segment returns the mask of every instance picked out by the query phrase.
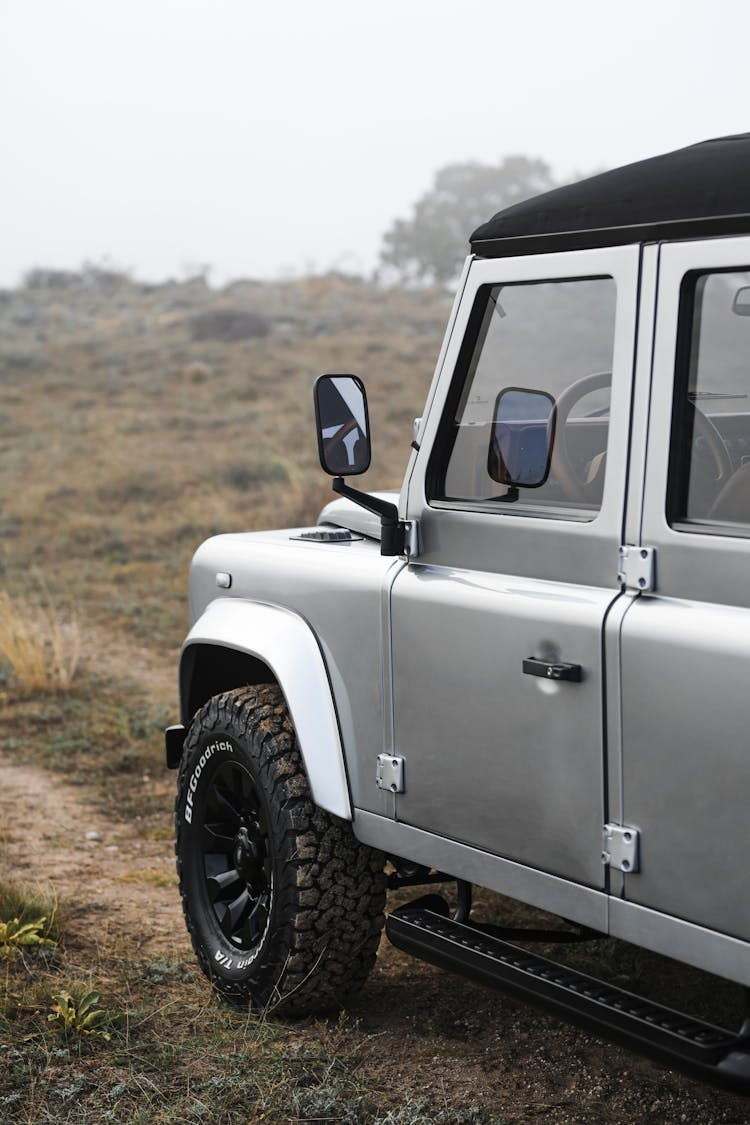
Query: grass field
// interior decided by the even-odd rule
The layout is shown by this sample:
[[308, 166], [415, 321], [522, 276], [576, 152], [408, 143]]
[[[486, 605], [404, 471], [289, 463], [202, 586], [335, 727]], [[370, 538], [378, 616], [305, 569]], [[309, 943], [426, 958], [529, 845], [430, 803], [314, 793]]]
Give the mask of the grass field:
[[[355, 1125], [495, 1125], [505, 1122], [740, 1122], [750, 1120], [744, 1101], [669, 1073], [515, 1002], [452, 978], [386, 947], [370, 980], [351, 1008], [328, 1019], [281, 1023], [271, 1013], [239, 1012], [218, 1001], [195, 965], [179, 909], [172, 853], [173, 776], [163, 770], [162, 727], [177, 717], [176, 658], [186, 627], [186, 577], [192, 551], [209, 533], [309, 523], [332, 494], [317, 464], [312, 407], [312, 381], [322, 371], [354, 371], [366, 380], [370, 399], [375, 456], [366, 487], [398, 486], [408, 457], [412, 418], [421, 412], [451, 301], [442, 291], [382, 289], [358, 279], [332, 276], [282, 283], [241, 282], [215, 293], [200, 280], [144, 287], [116, 274], [87, 269], [74, 278], [39, 272], [26, 288], [0, 293], [0, 711], [0, 1124], [77, 1122], [145, 1125], [337, 1122]], [[686, 991], [696, 1010], [711, 1012], [737, 1003], [707, 979], [609, 941], [590, 955], [605, 974], [680, 1002]], [[479, 902], [489, 918], [515, 909], [494, 895]]]
[[[322, 370], [354, 370], [366, 379], [372, 397], [376, 455], [368, 480], [382, 487], [398, 484], [408, 457], [412, 418], [420, 410], [432, 372], [449, 303], [442, 292], [379, 290], [365, 282], [334, 277], [280, 284], [238, 283], [216, 295], [199, 280], [154, 288], [134, 285], [123, 279], [97, 283], [95, 277], [64, 289], [36, 288], [0, 293], [0, 451], [3, 461], [0, 513], [3, 579], [11, 593], [49, 592], [56, 605], [77, 604], [83, 625], [125, 630], [156, 649], [179, 643], [185, 620], [185, 573], [192, 549], [211, 532], [293, 524], [312, 519], [331, 493], [317, 463], [312, 408], [312, 382]], [[255, 319], [243, 328], [237, 317], [250, 311]]]

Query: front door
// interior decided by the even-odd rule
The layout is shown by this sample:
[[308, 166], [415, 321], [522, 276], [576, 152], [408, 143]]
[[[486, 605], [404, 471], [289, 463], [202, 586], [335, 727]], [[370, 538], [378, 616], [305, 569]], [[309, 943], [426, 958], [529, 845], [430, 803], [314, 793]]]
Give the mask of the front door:
[[[601, 835], [605, 812], [603, 623], [618, 592], [617, 560], [622, 531], [636, 313], [639, 248], [622, 247], [532, 258], [474, 262], [460, 316], [436, 382], [408, 490], [407, 517], [419, 520], [423, 553], [395, 578], [391, 602], [395, 751], [405, 759], [406, 790], [395, 801], [400, 821], [592, 887], [602, 887]], [[489, 449], [498, 396], [507, 387], [544, 392], [556, 401], [556, 425], [551, 471], [545, 484], [511, 490], [493, 479]], [[518, 419], [515, 434], [520, 455], [538, 463], [540, 428]]]

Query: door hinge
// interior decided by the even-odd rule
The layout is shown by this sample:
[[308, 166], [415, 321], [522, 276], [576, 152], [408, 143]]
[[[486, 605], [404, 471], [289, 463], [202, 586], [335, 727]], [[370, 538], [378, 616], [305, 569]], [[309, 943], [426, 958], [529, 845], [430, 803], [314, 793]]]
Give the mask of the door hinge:
[[412, 520], [403, 522], [404, 536], [404, 554], [409, 559], [413, 559], [419, 556], [420, 552], [420, 545], [419, 524], [417, 520]]
[[377, 759], [376, 778], [376, 783], [378, 787], [393, 793], [405, 793], [405, 761], [403, 757], [385, 754], [380, 754]]
[[656, 549], [649, 547], [638, 547], [630, 545], [620, 545], [619, 550], [618, 582], [629, 590], [644, 592], [654, 591], [655, 586], [655, 571]]
[[612, 824], [606, 824], [603, 829], [603, 838], [601, 859], [604, 865], [629, 874], [639, 871], [639, 830], [630, 827]]

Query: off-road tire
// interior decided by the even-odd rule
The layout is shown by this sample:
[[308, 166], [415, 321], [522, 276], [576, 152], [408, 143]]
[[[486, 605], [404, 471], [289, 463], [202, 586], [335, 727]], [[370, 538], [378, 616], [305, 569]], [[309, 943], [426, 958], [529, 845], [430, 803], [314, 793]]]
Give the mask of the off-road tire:
[[[239, 1004], [301, 1014], [338, 1008], [362, 985], [374, 963], [384, 918], [385, 882], [383, 854], [357, 842], [349, 823], [313, 805], [296, 737], [281, 690], [274, 684], [232, 690], [211, 699], [196, 715], [187, 734], [179, 776], [175, 815], [177, 868], [186, 923], [201, 967], [224, 997]], [[246, 914], [244, 936], [232, 932], [233, 916], [243, 912], [229, 900], [236, 892]], [[230, 844], [228, 825], [234, 825], [234, 813], [226, 811], [229, 788], [233, 807], [246, 806]], [[236, 855], [236, 880], [229, 869], [216, 875], [215, 867], [232, 866]], [[219, 856], [209, 855], [216, 839], [222, 839]], [[224, 901], [211, 900], [219, 880]], [[221, 830], [213, 822], [225, 817]]]

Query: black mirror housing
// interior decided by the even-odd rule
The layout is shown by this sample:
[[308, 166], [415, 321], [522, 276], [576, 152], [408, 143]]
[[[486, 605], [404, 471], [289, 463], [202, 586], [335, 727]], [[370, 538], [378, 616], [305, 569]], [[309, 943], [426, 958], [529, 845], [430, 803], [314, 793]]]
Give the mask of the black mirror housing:
[[319, 459], [323, 470], [334, 477], [360, 475], [369, 468], [371, 457], [370, 432], [366, 393], [363, 382], [356, 376], [345, 374], [340, 375], [324, 374], [317, 378], [314, 389], [314, 399]]
[[546, 482], [549, 474], [555, 433], [556, 407], [554, 397], [544, 391], [510, 387], [502, 390], [496, 400], [491, 431], [487, 465], [488, 474], [496, 482], [514, 488], [539, 488]]

